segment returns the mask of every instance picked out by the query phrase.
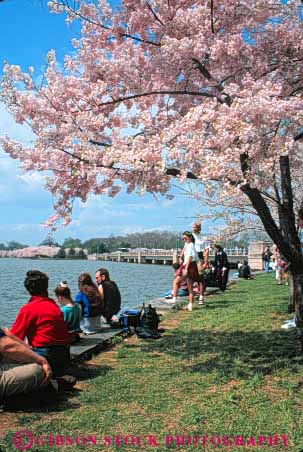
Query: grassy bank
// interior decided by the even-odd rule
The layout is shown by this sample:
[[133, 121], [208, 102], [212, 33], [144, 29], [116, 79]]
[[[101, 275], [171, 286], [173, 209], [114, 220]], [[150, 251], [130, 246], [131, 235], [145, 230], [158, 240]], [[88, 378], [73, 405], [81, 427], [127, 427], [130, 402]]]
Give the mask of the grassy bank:
[[[207, 308], [197, 308], [191, 313], [181, 311], [169, 314], [163, 323], [166, 332], [160, 340], [149, 342], [133, 338], [100, 355], [88, 363], [87, 378], [78, 385], [79, 391], [47, 412], [9, 413], [2, 414], [2, 431], [4, 435], [0, 442], [3, 451], [16, 451], [12, 438], [17, 430], [29, 430], [35, 435], [68, 435], [74, 438], [78, 435], [97, 434], [98, 446], [34, 445], [31, 450], [40, 452], [47, 451], [95, 450], [99, 451], [144, 451], [160, 452], [172, 450], [185, 451], [204, 451], [285, 450], [280, 436], [277, 440], [277, 446], [271, 447], [268, 443], [270, 435], [287, 435], [288, 450], [298, 452], [303, 449], [303, 422], [301, 410], [303, 399], [303, 358], [300, 354], [295, 331], [281, 331], [281, 322], [287, 318], [287, 289], [276, 285], [273, 275], [260, 275], [255, 281], [241, 281], [222, 294], [207, 297]], [[248, 447], [234, 444], [215, 447], [210, 440], [213, 435], [216, 443], [226, 435], [226, 439], [242, 435], [247, 442], [252, 435], [256, 441], [261, 434], [266, 438], [262, 447], [255, 446], [252, 439]], [[113, 444], [115, 436], [128, 434], [141, 437], [143, 446]], [[189, 435], [193, 442], [195, 434], [199, 439], [199, 445], [177, 445], [175, 435]], [[159, 445], [150, 445], [143, 435], [154, 435]], [[202, 435], [208, 435], [205, 446], [201, 445]]]

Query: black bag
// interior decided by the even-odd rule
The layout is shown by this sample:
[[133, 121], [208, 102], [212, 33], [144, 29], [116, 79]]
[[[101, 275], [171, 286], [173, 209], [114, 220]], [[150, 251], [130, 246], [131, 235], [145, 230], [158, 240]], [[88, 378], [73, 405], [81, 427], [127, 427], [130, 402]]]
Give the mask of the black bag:
[[211, 272], [208, 272], [204, 277], [205, 288], [208, 287], [218, 287], [218, 281], [217, 281], [215, 273]]
[[152, 330], [157, 330], [160, 322], [160, 318], [154, 307], [153, 308], [151, 304], [150, 303], [146, 309], [144, 302], [143, 305], [141, 312], [140, 324], [142, 328], [143, 327], [148, 328]]
[[157, 332], [160, 321], [160, 317], [156, 311], [156, 309], [149, 304], [146, 308], [144, 302], [141, 312], [140, 327], [136, 329], [137, 335], [142, 338], [147, 339], [157, 339], [161, 337], [158, 331]]

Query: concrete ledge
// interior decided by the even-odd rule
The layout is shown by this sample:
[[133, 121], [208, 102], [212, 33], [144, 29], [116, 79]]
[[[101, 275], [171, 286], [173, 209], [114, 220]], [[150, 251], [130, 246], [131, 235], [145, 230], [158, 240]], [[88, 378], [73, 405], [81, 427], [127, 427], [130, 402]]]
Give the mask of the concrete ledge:
[[74, 360], [84, 358], [88, 355], [92, 353], [97, 352], [103, 348], [109, 340], [116, 336], [121, 335], [123, 329], [111, 329], [109, 325], [103, 327], [100, 333], [92, 334], [87, 336], [87, 335], [80, 334], [81, 340], [70, 347], [70, 352], [71, 360]]

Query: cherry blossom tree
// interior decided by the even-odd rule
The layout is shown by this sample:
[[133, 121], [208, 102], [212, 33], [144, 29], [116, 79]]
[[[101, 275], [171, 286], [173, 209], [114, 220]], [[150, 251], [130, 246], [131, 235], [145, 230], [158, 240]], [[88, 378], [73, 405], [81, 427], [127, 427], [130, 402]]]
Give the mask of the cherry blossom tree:
[[225, 194], [232, 190], [246, 197], [269, 235], [289, 264], [294, 286], [294, 296], [298, 326], [303, 329], [303, 260], [296, 219], [296, 209], [302, 207], [294, 204], [293, 185], [302, 186], [302, 92], [303, 86], [301, 1], [257, 0], [246, 1], [236, 0], [121, 0], [121, 6], [113, 12], [106, 0], [70, 6], [67, 0], [49, 2], [52, 13], [66, 13], [67, 22], [79, 20], [81, 24], [81, 36], [73, 41], [74, 53], [65, 57], [63, 69], [57, 62], [54, 50], [49, 52], [47, 66], [42, 81], [38, 84], [32, 67], [24, 74], [18, 66], [5, 65], [2, 86], [2, 98], [17, 122], [29, 124], [36, 137], [32, 147], [27, 147], [6, 137], [1, 141], [5, 151], [21, 161], [25, 171], [38, 170], [48, 173], [47, 187], [53, 195], [56, 213], [48, 222], [51, 227], [62, 217], [67, 224], [70, 219], [74, 199], [79, 198], [85, 202], [89, 193], [115, 195], [125, 186], [128, 192], [143, 191], [169, 195], [170, 180], [175, 177], [181, 182], [190, 179], [212, 184], [218, 182]]

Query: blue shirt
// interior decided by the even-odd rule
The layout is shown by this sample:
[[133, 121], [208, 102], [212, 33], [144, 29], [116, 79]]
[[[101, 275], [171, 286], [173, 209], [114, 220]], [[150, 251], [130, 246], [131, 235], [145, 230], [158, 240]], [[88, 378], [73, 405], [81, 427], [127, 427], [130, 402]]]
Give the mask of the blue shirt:
[[80, 292], [76, 295], [75, 299], [75, 303], [81, 304], [82, 308], [83, 315], [86, 319], [87, 318], [90, 316], [90, 302], [88, 298], [84, 293]]

